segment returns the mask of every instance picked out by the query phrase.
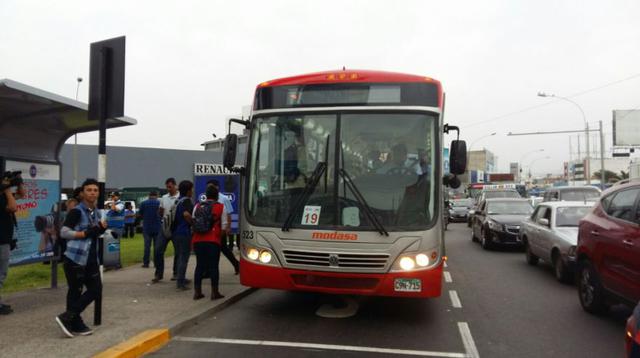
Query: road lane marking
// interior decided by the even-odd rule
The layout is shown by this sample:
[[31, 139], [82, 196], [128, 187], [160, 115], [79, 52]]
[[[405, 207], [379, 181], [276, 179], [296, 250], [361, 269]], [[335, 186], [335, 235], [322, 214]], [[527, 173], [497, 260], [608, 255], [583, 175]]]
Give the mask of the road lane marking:
[[458, 322], [458, 326], [465, 348], [467, 356], [471, 358], [479, 358], [479, 353], [472, 337], [468, 324], [465, 322]]
[[187, 337], [177, 336], [173, 340], [188, 342], [233, 344], [244, 345], [269, 346], [297, 348], [317, 349], [360, 352], [379, 353], [402, 355], [420, 356], [453, 358], [465, 358], [469, 357], [467, 353], [443, 352], [381, 348], [372, 347], [337, 345], [309, 343], [294, 342], [274, 341], [246, 340], [236, 339], [232, 339], [197, 337]]
[[453, 308], [462, 308], [462, 305], [457, 293], [455, 290], [450, 290], [449, 293]]
[[445, 280], [447, 283], [451, 283], [452, 282], [452, 278], [450, 272], [446, 271], [443, 271]]

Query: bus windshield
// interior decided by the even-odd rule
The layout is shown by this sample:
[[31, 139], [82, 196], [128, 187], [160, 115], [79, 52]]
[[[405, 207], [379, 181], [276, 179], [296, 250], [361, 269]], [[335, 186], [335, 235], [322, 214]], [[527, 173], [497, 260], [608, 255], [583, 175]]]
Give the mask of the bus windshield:
[[[436, 173], [432, 169], [436, 151], [436, 115], [424, 113], [364, 112], [332, 113], [324, 112], [316, 114], [305, 113], [261, 116], [255, 116], [250, 146], [249, 181], [247, 200], [248, 218], [256, 225], [281, 227], [289, 220], [292, 228], [357, 230], [376, 231], [381, 224], [383, 231], [419, 230], [428, 228], [436, 212], [434, 180]], [[316, 183], [305, 190], [310, 181]]]

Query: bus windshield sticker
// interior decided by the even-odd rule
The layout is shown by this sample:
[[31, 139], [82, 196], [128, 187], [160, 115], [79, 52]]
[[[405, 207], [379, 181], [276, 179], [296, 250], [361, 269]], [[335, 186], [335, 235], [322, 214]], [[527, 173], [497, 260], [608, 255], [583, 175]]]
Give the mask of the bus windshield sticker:
[[348, 226], [359, 227], [360, 225], [360, 215], [359, 208], [357, 207], [347, 207], [343, 209], [342, 214], [342, 221], [344, 226]]
[[321, 209], [321, 206], [312, 206], [308, 205], [304, 207], [304, 210], [301, 224], [304, 225], [313, 225], [317, 226], [319, 221]]

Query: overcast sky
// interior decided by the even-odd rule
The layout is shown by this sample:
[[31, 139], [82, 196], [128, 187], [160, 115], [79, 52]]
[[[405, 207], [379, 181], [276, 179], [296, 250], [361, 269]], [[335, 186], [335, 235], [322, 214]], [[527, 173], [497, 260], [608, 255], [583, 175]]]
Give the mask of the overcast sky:
[[[125, 114], [138, 120], [137, 126], [108, 131], [108, 145], [196, 149], [214, 133], [222, 137], [226, 132], [225, 118], [240, 114], [242, 107], [250, 104], [255, 86], [263, 81], [297, 74], [342, 68], [383, 70], [423, 75], [440, 79], [447, 94], [446, 122], [461, 126], [461, 137], [476, 150], [485, 147], [498, 155], [499, 170], [508, 171], [508, 162], [524, 160], [537, 174], [561, 172], [563, 161], [569, 160], [569, 135], [509, 137], [505, 133], [547, 130], [583, 129], [584, 125], [579, 109], [568, 102], [535, 96], [539, 90], [569, 97], [581, 106], [591, 127], [603, 120], [608, 149], [611, 145], [611, 125], [612, 109], [640, 109], [640, 2], [636, 0], [590, 1], [347, 1], [99, 1], [25, 1], [1, 0], [0, 5], [0, 78], [7, 78], [72, 98], [76, 95], [76, 77], [83, 77], [78, 100], [88, 101], [89, 43], [118, 36], [127, 36]], [[97, 133], [78, 136], [80, 143], [97, 144]], [[529, 152], [544, 148], [542, 154]], [[573, 134], [574, 153], [577, 140]]]

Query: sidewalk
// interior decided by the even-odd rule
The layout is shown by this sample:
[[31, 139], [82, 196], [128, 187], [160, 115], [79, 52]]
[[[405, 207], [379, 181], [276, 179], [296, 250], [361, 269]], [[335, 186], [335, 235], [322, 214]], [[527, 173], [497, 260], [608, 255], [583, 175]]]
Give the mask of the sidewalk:
[[[64, 283], [57, 289], [41, 289], [25, 291], [3, 296], [6, 302], [12, 306], [14, 313], [6, 316], [0, 316], [0, 356], [29, 357], [89, 357], [149, 329], [168, 328], [172, 330], [193, 322], [195, 318], [213, 310], [239, 294], [248, 292], [248, 288], [241, 286], [231, 264], [222, 256], [220, 262], [220, 291], [226, 298], [214, 301], [210, 300], [210, 279], [203, 280], [203, 292], [206, 298], [196, 301], [192, 300], [193, 290], [177, 292], [175, 281], [170, 281], [173, 257], [165, 258], [165, 280], [151, 285], [154, 269], [133, 266], [119, 270], [105, 272], [104, 276], [102, 326], [93, 327], [93, 304], [83, 314], [83, 319], [94, 331], [93, 336], [66, 338], [55, 321], [55, 316], [64, 311], [67, 290]], [[191, 255], [186, 277], [192, 279], [195, 266], [195, 256]], [[65, 283], [64, 277], [60, 277], [59, 281]]]

